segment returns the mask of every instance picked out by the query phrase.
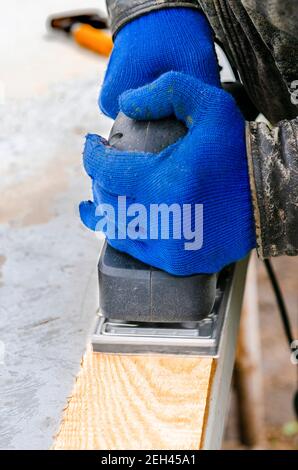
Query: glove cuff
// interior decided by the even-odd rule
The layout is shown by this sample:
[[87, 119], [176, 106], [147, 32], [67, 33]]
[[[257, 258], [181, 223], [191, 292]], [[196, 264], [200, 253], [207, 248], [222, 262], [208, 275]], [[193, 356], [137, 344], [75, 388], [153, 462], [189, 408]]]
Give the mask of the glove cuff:
[[156, 10], [173, 7], [178, 7], [191, 8], [200, 10], [197, 0], [188, 0], [184, 1], [178, 0], [149, 0], [145, 1], [139, 0], [125, 0], [121, 2], [113, 0], [107, 0], [107, 5], [109, 16], [111, 30], [114, 38], [120, 29], [129, 22], [138, 17]]

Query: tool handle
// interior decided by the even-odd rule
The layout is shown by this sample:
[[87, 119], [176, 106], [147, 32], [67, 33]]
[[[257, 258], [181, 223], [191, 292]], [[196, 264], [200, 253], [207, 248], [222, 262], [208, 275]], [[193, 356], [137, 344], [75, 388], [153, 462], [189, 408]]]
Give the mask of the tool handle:
[[82, 24], [72, 29], [72, 33], [75, 40], [79, 45], [95, 52], [101, 55], [109, 56], [111, 52], [113, 47], [113, 43], [111, 35], [103, 31], [97, 29], [89, 25]]
[[177, 120], [174, 116], [158, 120], [144, 121], [137, 121], [128, 117], [120, 111], [111, 130], [109, 138], [109, 144], [119, 150], [158, 153], [168, 146], [176, 142], [176, 141], [187, 133], [187, 129], [183, 123]]

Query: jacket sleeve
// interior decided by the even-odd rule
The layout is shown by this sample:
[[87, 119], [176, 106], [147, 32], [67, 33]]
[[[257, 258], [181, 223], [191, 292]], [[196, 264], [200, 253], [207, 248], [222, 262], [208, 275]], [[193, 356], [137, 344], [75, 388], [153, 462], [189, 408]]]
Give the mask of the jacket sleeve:
[[270, 128], [264, 123], [258, 122], [251, 122], [247, 124], [247, 134], [246, 139], [251, 190], [253, 202], [257, 242], [257, 250], [260, 258], [265, 258], [282, 255], [298, 255], [298, 116], [294, 119], [281, 121], [276, 127]]
[[109, 13], [110, 25], [113, 36], [115, 36], [119, 29], [132, 19], [154, 10], [172, 7], [182, 7], [199, 8], [198, 1], [196, 0], [183, 0], [185, 1], [177, 0], [106, 0], [108, 12]]

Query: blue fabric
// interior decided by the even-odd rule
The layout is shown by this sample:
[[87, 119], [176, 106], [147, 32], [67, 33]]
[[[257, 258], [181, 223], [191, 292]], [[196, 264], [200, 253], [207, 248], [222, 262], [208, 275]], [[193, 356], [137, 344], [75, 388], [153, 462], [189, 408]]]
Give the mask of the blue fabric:
[[[102, 203], [111, 204], [117, 213], [117, 195], [127, 196], [128, 203], [141, 203], [149, 210], [150, 204], [203, 204], [203, 246], [196, 250], [185, 250], [186, 239], [123, 239], [107, 239], [112, 246], [154, 266], [176, 275], [217, 272], [226, 265], [245, 256], [255, 245], [255, 237], [245, 144], [245, 123], [232, 97], [220, 88], [209, 85], [196, 78], [177, 72], [168, 72], [151, 84], [122, 94], [119, 101], [121, 110], [130, 117], [145, 120], [149, 113], [153, 120], [174, 114], [187, 125], [188, 131], [184, 137], [158, 154], [119, 151], [111, 147], [98, 135], [88, 135], [84, 152], [84, 165], [87, 173], [92, 178], [94, 202], [89, 201], [81, 204], [80, 215], [86, 226], [94, 230], [101, 217], [95, 214], [96, 206]], [[194, 227], [193, 213], [188, 222], [188, 230]], [[116, 233], [122, 228], [117, 226]], [[140, 231], [149, 229], [140, 227]]]
[[169, 8], [149, 13], [134, 20], [125, 25], [116, 36], [114, 46], [105, 77], [99, 100], [100, 109], [110, 117], [115, 118], [119, 111], [118, 98], [125, 90], [138, 88], [153, 81], [163, 74], [169, 71], [179, 71], [199, 78], [207, 83], [219, 86], [219, 70], [215, 53], [211, 29], [207, 20], [203, 13], [190, 8]]

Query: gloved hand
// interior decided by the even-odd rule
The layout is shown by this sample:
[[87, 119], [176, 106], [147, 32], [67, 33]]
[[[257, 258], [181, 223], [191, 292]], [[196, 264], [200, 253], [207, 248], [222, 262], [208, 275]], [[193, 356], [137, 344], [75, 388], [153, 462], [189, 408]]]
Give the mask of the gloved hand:
[[[125, 92], [120, 99], [120, 108], [129, 117], [144, 120], [149, 113], [154, 120], [174, 114], [188, 126], [187, 135], [158, 154], [119, 151], [111, 147], [98, 135], [88, 135], [84, 153], [84, 166], [93, 183], [94, 202], [81, 203], [80, 214], [85, 225], [94, 230], [102, 218], [94, 213], [98, 204], [109, 204], [118, 213], [117, 196], [127, 196], [127, 206], [131, 203], [143, 204], [149, 215], [151, 204], [191, 204], [194, 210], [195, 204], [203, 204], [203, 244], [191, 245], [186, 248], [191, 230], [198, 234], [201, 226], [200, 213], [183, 216], [183, 237], [175, 240], [171, 233], [169, 239], [148, 239], [150, 227], [145, 225], [139, 227], [139, 234], [147, 239], [117, 239], [107, 233], [108, 241], [112, 246], [154, 266], [176, 275], [217, 272], [226, 265], [245, 256], [255, 245], [255, 237], [245, 144], [245, 126], [244, 121], [231, 95], [219, 88], [208, 85], [197, 79], [177, 72], [169, 72], [151, 84], [138, 89]], [[122, 230], [115, 221], [116, 229]]]
[[100, 108], [108, 116], [115, 118], [119, 111], [118, 98], [125, 90], [134, 89], [149, 83], [168, 71], [179, 71], [199, 78], [205, 82], [216, 86], [220, 86], [219, 69], [213, 43], [212, 32], [208, 22], [203, 13], [191, 8], [169, 8], [155, 11], [135, 19], [125, 25], [117, 34], [99, 99]]

